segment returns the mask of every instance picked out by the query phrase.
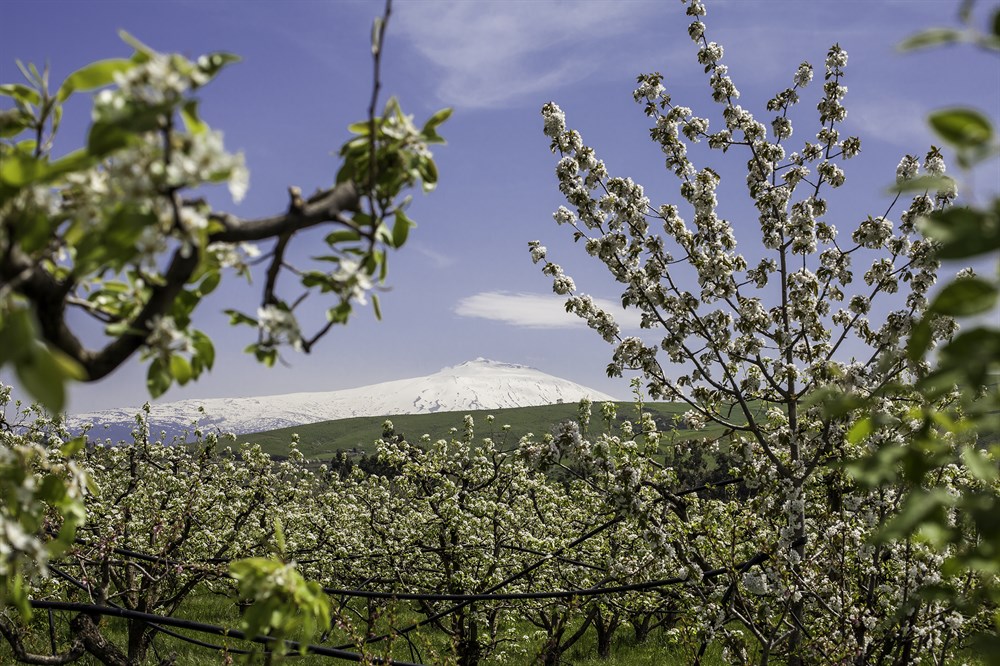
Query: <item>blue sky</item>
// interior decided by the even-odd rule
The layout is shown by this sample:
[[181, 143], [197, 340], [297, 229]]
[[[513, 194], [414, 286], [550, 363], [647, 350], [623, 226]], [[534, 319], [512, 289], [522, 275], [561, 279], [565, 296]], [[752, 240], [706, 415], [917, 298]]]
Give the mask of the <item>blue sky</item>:
[[[636, 0], [458, 2], [397, 0], [386, 40], [382, 87], [420, 120], [443, 106], [455, 107], [453, 118], [441, 128], [449, 143], [436, 151], [442, 181], [433, 195], [416, 195], [410, 214], [419, 223], [403, 250], [390, 258], [389, 290], [381, 294], [383, 321], [364, 309], [307, 357], [288, 350], [287, 365], [266, 370], [241, 352], [253, 335], [249, 329], [229, 329], [221, 310], [231, 306], [254, 312], [260, 287], [226, 286], [205, 303], [196, 325], [214, 336], [219, 354], [215, 370], [195, 384], [170, 390], [161, 400], [329, 390], [424, 374], [480, 356], [523, 364], [627, 398], [628, 380], [608, 380], [603, 371], [613, 350], [594, 333], [564, 316], [548, 281], [530, 261], [526, 243], [538, 238], [586, 294], [614, 301], [615, 286], [552, 221], [551, 214], [562, 202], [538, 109], [554, 99], [613, 174], [630, 176], [644, 185], [655, 205], [678, 200], [677, 181], [663, 170], [659, 150], [649, 142], [646, 119], [631, 97], [637, 73], [659, 70], [675, 101], [719, 122], [680, 3]], [[338, 166], [332, 154], [347, 137], [346, 125], [364, 118], [370, 89], [369, 33], [381, 2], [188, 0], [92, 1], [4, 0], [2, 14], [6, 28], [0, 47], [0, 80], [20, 80], [13, 60], [49, 62], [56, 82], [88, 61], [130, 53], [115, 35], [121, 27], [157, 49], [194, 56], [223, 49], [244, 57], [202, 92], [202, 117], [224, 133], [228, 148], [245, 152], [251, 175], [250, 193], [237, 207], [221, 191], [212, 195], [216, 206], [247, 218], [284, 209], [289, 184], [308, 192], [331, 183]], [[797, 64], [806, 59], [819, 69], [829, 46], [837, 41], [849, 52], [846, 132], [862, 137], [862, 155], [845, 165], [848, 182], [830, 201], [835, 224], [843, 230], [869, 214], [881, 215], [889, 201], [885, 193], [903, 153], [923, 154], [933, 140], [923, 122], [929, 110], [957, 104], [973, 105], [996, 118], [1000, 109], [1000, 76], [996, 57], [966, 49], [945, 49], [919, 54], [896, 54], [894, 44], [921, 28], [954, 24], [957, 2], [844, 0], [708, 2], [708, 37], [726, 46], [725, 62], [742, 94], [741, 104], [766, 122], [765, 100], [789, 85]], [[144, 367], [135, 359], [106, 380], [72, 389], [69, 410], [75, 412], [144, 402]], [[723, 172], [719, 210], [750, 240], [754, 227], [739, 170], [746, 158], [712, 153], [699, 163]], [[80, 143], [89, 117], [89, 100], [83, 95], [69, 107], [56, 153], [70, 151]], [[978, 187], [995, 191], [996, 165], [975, 175]], [[791, 144], [797, 146], [815, 131], [815, 123], [799, 122]], [[301, 257], [317, 249], [315, 234], [298, 240]], [[821, 87], [814, 83], [800, 108], [813, 109]]]

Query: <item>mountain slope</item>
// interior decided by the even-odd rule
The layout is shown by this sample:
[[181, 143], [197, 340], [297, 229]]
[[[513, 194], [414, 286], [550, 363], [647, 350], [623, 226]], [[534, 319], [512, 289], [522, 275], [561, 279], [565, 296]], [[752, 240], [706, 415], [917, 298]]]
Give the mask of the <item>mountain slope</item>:
[[[585, 396], [596, 402], [614, 400], [611, 396], [523, 365], [509, 364], [479, 358], [424, 377], [398, 380], [345, 390], [252, 397], [187, 400], [151, 406], [150, 429], [155, 437], [162, 431], [170, 438], [199, 420], [202, 427], [237, 433], [258, 432], [309, 423], [356, 417], [510, 408], [576, 402]], [[98, 424], [91, 433], [92, 438], [129, 439], [138, 408], [122, 408], [77, 415], [70, 418], [71, 428], [88, 423]]]

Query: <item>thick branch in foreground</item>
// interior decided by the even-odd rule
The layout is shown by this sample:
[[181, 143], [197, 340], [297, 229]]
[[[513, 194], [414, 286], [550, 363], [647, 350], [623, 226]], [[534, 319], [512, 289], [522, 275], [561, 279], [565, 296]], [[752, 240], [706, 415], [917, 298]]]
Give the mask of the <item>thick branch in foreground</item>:
[[213, 221], [220, 223], [224, 226], [224, 230], [211, 234], [210, 242], [238, 242], [263, 240], [298, 231], [327, 222], [346, 223], [341, 213], [357, 211], [360, 205], [360, 198], [354, 183], [347, 181], [327, 190], [321, 191], [304, 201], [293, 195], [293, 202], [286, 213], [256, 220], [244, 220], [229, 214], [220, 213], [210, 216]]
[[[66, 323], [66, 302], [78, 284], [74, 276], [60, 282], [41, 266], [33, 264], [28, 257], [15, 251], [0, 267], [0, 277], [5, 282], [18, 282], [17, 291], [31, 302], [40, 326], [42, 338], [80, 364], [86, 373], [85, 381], [95, 381], [109, 375], [145, 344], [154, 320], [169, 313], [173, 303], [197, 269], [200, 257], [197, 248], [188, 247], [175, 250], [161, 284], [152, 288], [150, 297], [139, 313], [129, 324], [129, 331], [116, 338], [99, 350], [88, 350]], [[358, 211], [361, 200], [354, 183], [346, 182], [316, 194], [305, 201], [295, 195], [287, 212], [269, 217], [248, 220], [224, 213], [212, 215], [212, 220], [222, 225], [223, 229], [210, 235], [208, 241], [232, 243], [263, 240], [296, 233], [301, 230], [326, 223], [353, 224], [343, 213]]]

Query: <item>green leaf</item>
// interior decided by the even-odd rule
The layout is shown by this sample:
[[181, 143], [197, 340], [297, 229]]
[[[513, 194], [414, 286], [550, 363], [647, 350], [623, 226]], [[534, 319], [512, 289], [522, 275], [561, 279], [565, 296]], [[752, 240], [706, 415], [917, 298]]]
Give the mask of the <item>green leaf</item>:
[[139, 40], [124, 30], [119, 30], [118, 34], [121, 39], [135, 49], [136, 53], [132, 60], [140, 63], [148, 61], [152, 56], [156, 55], [156, 51]]
[[858, 444], [869, 436], [873, 431], [873, 419], [870, 417], [865, 417], [855, 422], [848, 432], [847, 437], [848, 442], [852, 444]]
[[437, 133], [436, 128], [448, 119], [452, 114], [453, 108], [445, 108], [440, 110], [431, 116], [424, 125], [422, 129], [422, 134], [428, 143], [445, 143], [445, 140]]
[[134, 67], [136, 63], [128, 59], [107, 59], [94, 62], [76, 71], [66, 78], [59, 88], [56, 97], [57, 102], [62, 102], [75, 92], [96, 89], [113, 83], [115, 74], [126, 71]]
[[345, 230], [339, 230], [332, 232], [326, 236], [325, 241], [328, 245], [334, 245], [338, 243], [348, 242], [352, 242], [360, 240], [360, 235], [357, 231], [350, 229]]
[[906, 351], [907, 357], [912, 363], [921, 360], [924, 356], [929, 348], [932, 341], [932, 328], [927, 317], [923, 317], [911, 330], [910, 337], [907, 343]]
[[900, 51], [908, 51], [961, 41], [963, 37], [963, 33], [958, 30], [946, 28], [933, 28], [918, 33], [907, 38], [898, 44], [897, 49]]
[[103, 156], [128, 145], [135, 135], [160, 128], [162, 118], [173, 111], [169, 105], [152, 107], [140, 106], [134, 106], [126, 116], [117, 118], [113, 121], [98, 121], [91, 126], [87, 141], [87, 148], [90, 153], [96, 156]]
[[27, 128], [32, 126], [34, 119], [31, 115], [17, 108], [13, 108], [4, 111], [0, 111], [0, 137], [5, 138], [11, 138], [16, 136]]
[[198, 296], [203, 297], [213, 292], [217, 288], [221, 281], [221, 273], [217, 270], [212, 270], [202, 281], [199, 285], [197, 291]]
[[429, 192], [435, 189], [438, 181], [438, 172], [435, 162], [429, 158], [421, 159], [418, 166], [418, 170], [423, 181], [423, 192]]
[[177, 354], [172, 354], [170, 358], [170, 372], [180, 385], [184, 385], [192, 379], [192, 369], [188, 360], [182, 356]]
[[898, 514], [889, 521], [879, 533], [878, 538], [883, 541], [907, 537], [921, 524], [925, 522], [944, 522], [944, 508], [953, 504], [953, 498], [944, 490], [936, 488], [930, 491], [920, 490], [915, 490], [906, 498]]
[[965, 384], [970, 388], [986, 385], [987, 377], [992, 368], [996, 367], [1000, 358], [1000, 330], [978, 327], [962, 332], [941, 349], [938, 361], [938, 368], [932, 373], [918, 382], [917, 387], [924, 392], [947, 387], [948, 382]]
[[205, 55], [198, 59], [198, 65], [201, 70], [207, 74], [210, 78], [214, 78], [226, 65], [241, 61], [240, 56], [227, 52], [217, 52]]
[[1000, 8], [997, 8], [994, 13], [992, 19], [992, 34], [998, 38], [1000, 38]]
[[43, 479], [37, 492], [38, 497], [44, 501], [54, 505], [58, 503], [66, 494], [66, 486], [64, 481], [59, 477], [53, 474], [47, 474]]
[[957, 207], [936, 211], [918, 221], [918, 227], [924, 235], [937, 241], [941, 244], [937, 251], [937, 256], [942, 259], [962, 259], [992, 252], [1000, 248], [1000, 198], [993, 202], [993, 210], [981, 210], [968, 207]]
[[43, 179], [48, 174], [48, 166], [44, 160], [37, 159], [31, 156], [18, 153], [6, 154], [0, 162], [0, 183], [18, 188]]
[[954, 191], [956, 188], [956, 184], [953, 178], [946, 176], [938, 176], [922, 175], [898, 183], [889, 189], [890, 193], [904, 192], [949, 191]]
[[94, 165], [98, 161], [95, 157], [91, 155], [84, 149], [78, 149], [49, 164], [47, 171], [46, 179], [50, 180], [62, 175], [87, 169]]
[[977, 146], [988, 143], [991, 139], [993, 134], [992, 126], [987, 118], [974, 110], [966, 108], [953, 108], [932, 113], [929, 118], [931, 126], [941, 138], [953, 145], [960, 148]]
[[348, 130], [353, 133], [358, 135], [367, 136], [370, 134], [371, 124], [368, 120], [359, 122], [353, 123], [348, 126]]
[[198, 135], [202, 134], [208, 129], [208, 125], [199, 118], [198, 111], [198, 100], [190, 99], [182, 106], [180, 113], [182, 119], [188, 132], [194, 135]]
[[74, 456], [85, 448], [87, 441], [86, 436], [79, 436], [64, 443], [60, 448], [60, 454], [66, 458]]
[[65, 404], [65, 384], [70, 377], [66, 367], [46, 346], [36, 342], [32, 346], [31, 351], [15, 361], [15, 369], [21, 384], [30, 395], [47, 409], [51, 414], [60, 414]]
[[210, 370], [213, 366], [215, 357], [214, 345], [211, 339], [205, 333], [196, 330], [191, 333], [191, 341], [197, 356], [206, 369]]
[[151, 363], [148, 369], [147, 376], [147, 388], [151, 396], [155, 398], [163, 394], [170, 386], [173, 380], [169, 370], [165, 366], [161, 359], [157, 356]]
[[978, 278], [963, 278], [955, 280], [944, 287], [936, 296], [929, 307], [930, 311], [938, 314], [961, 317], [969, 316], [988, 311], [997, 303], [998, 292], [995, 286]]
[[415, 226], [412, 220], [407, 216], [403, 210], [398, 209], [395, 214], [395, 220], [392, 231], [392, 247], [397, 248], [401, 247], [406, 243], [410, 228]]
[[998, 472], [996, 463], [992, 462], [980, 451], [971, 446], [965, 446], [962, 450], [962, 458], [970, 473], [977, 479], [985, 483], [991, 483], [997, 478]]
[[35, 329], [31, 314], [28, 309], [17, 309], [6, 312], [0, 320], [0, 366], [10, 362], [16, 362], [30, 354], [35, 337]]
[[378, 294], [371, 294], [371, 299], [375, 315], [377, 320], [380, 321], [382, 320], [382, 314]]
[[250, 316], [233, 309], [228, 309], [223, 312], [230, 316], [230, 325], [244, 324], [256, 327], [258, 326], [258, 321], [254, 318]]
[[37, 106], [41, 103], [41, 98], [39, 94], [35, 89], [23, 84], [4, 84], [0, 86], [0, 95], [8, 96], [20, 102]]

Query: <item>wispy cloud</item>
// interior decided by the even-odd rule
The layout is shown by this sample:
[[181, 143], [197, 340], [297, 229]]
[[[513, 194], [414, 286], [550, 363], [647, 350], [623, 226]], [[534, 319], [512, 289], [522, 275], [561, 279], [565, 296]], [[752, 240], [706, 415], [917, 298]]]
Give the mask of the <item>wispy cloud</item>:
[[[463, 317], [488, 319], [523, 328], [550, 329], [585, 328], [587, 323], [575, 315], [565, 312], [565, 298], [553, 295], [532, 293], [514, 293], [495, 291], [493, 292], [482, 292], [459, 300], [454, 309], [455, 313]], [[594, 298], [595, 304], [613, 316], [618, 325], [624, 329], [639, 329], [640, 317], [636, 310], [626, 310], [611, 301]]]
[[439, 269], [453, 266], [456, 262], [455, 258], [451, 256], [435, 250], [420, 242], [414, 242], [412, 245], [413, 250], [427, 258], [430, 262], [432, 266]]
[[848, 109], [847, 124], [852, 128], [852, 132], [862, 137], [874, 137], [898, 146], [906, 151], [917, 152], [927, 148], [933, 141], [933, 136], [926, 121], [926, 116], [930, 111], [914, 101], [898, 97], [853, 99], [846, 105]]
[[649, 12], [656, 10], [656, 3], [584, 2], [545, 1], [490, 3], [435, 0], [400, 4], [396, 27], [413, 45], [415, 49], [437, 67], [442, 75], [437, 92], [444, 103], [473, 107], [494, 107], [508, 105], [540, 91], [546, 91], [575, 82], [607, 68], [599, 66], [616, 51], [606, 48], [605, 40], [630, 32], [642, 24]]

